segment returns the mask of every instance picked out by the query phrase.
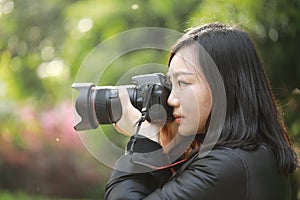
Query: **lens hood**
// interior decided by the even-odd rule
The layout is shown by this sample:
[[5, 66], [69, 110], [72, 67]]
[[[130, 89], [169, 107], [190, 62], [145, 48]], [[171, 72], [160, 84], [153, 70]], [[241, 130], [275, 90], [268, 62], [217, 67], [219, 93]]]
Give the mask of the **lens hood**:
[[93, 95], [95, 95], [96, 90], [96, 86], [92, 83], [74, 83], [71, 87], [79, 91], [80, 93], [77, 99], [76, 100], [75, 107], [78, 114], [81, 118], [81, 121], [77, 123], [74, 127], [75, 130], [80, 131], [84, 130], [95, 129], [97, 128], [99, 124], [96, 115], [94, 105]]

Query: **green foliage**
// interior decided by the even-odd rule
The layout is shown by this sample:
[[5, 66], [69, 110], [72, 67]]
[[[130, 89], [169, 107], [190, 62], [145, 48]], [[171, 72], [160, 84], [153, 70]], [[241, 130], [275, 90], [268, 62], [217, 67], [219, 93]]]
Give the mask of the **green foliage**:
[[14, 199], [23, 200], [50, 200], [51, 198], [40, 196], [36, 196], [28, 195], [22, 192], [18, 192], [14, 194], [11, 193], [7, 191], [0, 191], [0, 199], [3, 200], [16, 200]]

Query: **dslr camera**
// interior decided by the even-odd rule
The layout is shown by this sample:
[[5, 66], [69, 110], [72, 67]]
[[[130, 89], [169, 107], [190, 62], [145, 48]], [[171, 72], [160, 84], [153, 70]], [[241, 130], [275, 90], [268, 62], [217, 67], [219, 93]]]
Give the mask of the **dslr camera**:
[[[122, 106], [119, 97], [119, 91], [118, 86], [97, 86], [92, 83], [74, 83], [72, 87], [80, 92], [80, 93], [75, 102], [75, 107], [77, 112], [81, 118], [81, 121], [74, 126], [74, 129], [78, 131], [93, 129], [97, 128], [101, 124], [111, 124], [116, 122], [122, 117]], [[166, 103], [171, 91], [171, 88], [165, 76], [161, 73], [155, 73], [151, 74], [147, 74], [135, 76], [131, 78], [133, 85], [126, 86], [132, 105], [142, 112], [145, 112], [145, 119], [153, 123], [162, 123], [173, 120], [173, 108]]]

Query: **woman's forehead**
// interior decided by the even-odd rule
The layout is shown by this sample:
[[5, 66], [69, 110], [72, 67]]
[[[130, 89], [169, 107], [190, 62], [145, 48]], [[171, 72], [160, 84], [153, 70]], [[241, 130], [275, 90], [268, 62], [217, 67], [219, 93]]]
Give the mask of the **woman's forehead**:
[[199, 59], [199, 55], [196, 53], [195, 48], [188, 46], [189, 47], [184, 47], [177, 52], [172, 59], [170, 63], [168, 75], [170, 76], [178, 74], [178, 72], [188, 73], [192, 73], [199, 72], [200, 68]]

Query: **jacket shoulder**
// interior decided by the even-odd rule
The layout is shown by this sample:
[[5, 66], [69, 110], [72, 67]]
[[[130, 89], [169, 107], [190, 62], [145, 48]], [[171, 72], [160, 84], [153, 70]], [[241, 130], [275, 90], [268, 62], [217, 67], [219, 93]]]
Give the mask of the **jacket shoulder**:
[[278, 173], [276, 158], [272, 151], [264, 146], [260, 146], [256, 151], [246, 151], [239, 149], [222, 148], [213, 150], [201, 157], [201, 154], [193, 156], [179, 172], [178, 170], [177, 178], [181, 177], [185, 174], [190, 174], [190, 181], [199, 188], [192, 191], [200, 192], [202, 189], [201, 197], [209, 199], [256, 199], [287, 199], [290, 195], [290, 187], [289, 178]]

